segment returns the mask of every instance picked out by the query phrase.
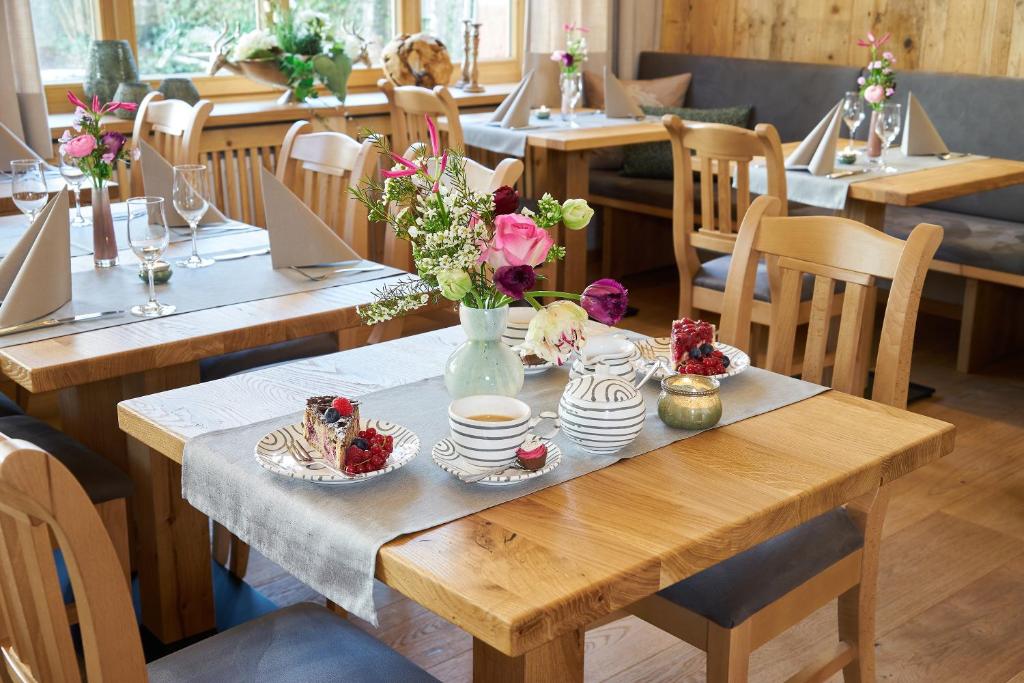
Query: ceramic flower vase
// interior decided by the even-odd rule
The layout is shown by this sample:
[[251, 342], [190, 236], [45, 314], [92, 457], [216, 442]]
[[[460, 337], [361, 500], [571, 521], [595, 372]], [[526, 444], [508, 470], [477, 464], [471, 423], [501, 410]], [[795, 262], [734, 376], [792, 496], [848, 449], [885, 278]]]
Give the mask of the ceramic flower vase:
[[118, 251], [107, 185], [103, 185], [98, 188], [94, 187], [92, 191], [92, 219], [94, 246], [94, 265], [98, 268], [109, 268], [118, 265]]
[[446, 388], [453, 398], [484, 394], [516, 396], [522, 388], [524, 380], [524, 369], [520, 357], [500, 339], [505, 330], [509, 310], [508, 306], [494, 309], [477, 309], [460, 305], [460, 323], [468, 339], [454, 351], [446, 362], [444, 376]]
[[876, 130], [876, 122], [879, 115], [878, 111], [872, 110], [871, 117], [869, 123], [869, 131], [867, 145], [867, 155], [869, 159], [877, 159], [881, 157], [882, 153], [882, 141]]

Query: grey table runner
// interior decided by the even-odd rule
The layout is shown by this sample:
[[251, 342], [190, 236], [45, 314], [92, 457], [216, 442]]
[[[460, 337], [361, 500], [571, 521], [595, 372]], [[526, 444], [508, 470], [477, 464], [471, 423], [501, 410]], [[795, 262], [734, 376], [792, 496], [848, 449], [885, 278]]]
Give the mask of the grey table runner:
[[[863, 181], [987, 158], [979, 155], [972, 155], [944, 160], [931, 156], [905, 156], [897, 149], [891, 149], [885, 156], [888, 165], [896, 169], [898, 173], [870, 172], [833, 179], [822, 176], [815, 176], [804, 170], [786, 170], [786, 177], [788, 200], [832, 210], [843, 210], [845, 206], [850, 185]], [[767, 191], [767, 174], [763, 165], [756, 166], [752, 164], [749, 173], [750, 192], [764, 195]], [[867, 168], [867, 163], [857, 163], [850, 165], [835, 164], [835, 172]]]
[[[567, 122], [563, 121], [559, 112], [552, 112], [550, 119], [542, 120], [531, 114], [529, 127], [514, 129], [503, 128], [497, 125], [488, 123], [492, 113], [462, 115], [460, 120], [466, 145], [481, 148], [497, 153], [520, 157], [524, 157], [528, 138], [531, 132], [542, 130], [572, 130]], [[583, 112], [576, 116], [577, 128], [593, 128], [635, 124], [637, 119], [608, 118], [603, 113], [593, 112]], [[646, 122], [658, 122], [660, 118], [649, 116], [642, 120]]]
[[[648, 415], [643, 431], [629, 447], [612, 456], [587, 454], [562, 436], [555, 437], [564, 454], [560, 467], [545, 475], [516, 485], [501, 487], [464, 484], [435, 465], [430, 457], [433, 444], [447, 435], [447, 406], [450, 400], [440, 377], [433, 378], [360, 396], [362, 416], [394, 421], [415, 431], [422, 441], [419, 455], [401, 470], [358, 484], [328, 486], [286, 478], [263, 470], [254, 459], [254, 445], [269, 431], [301, 420], [300, 411], [248, 426], [207, 433], [186, 441], [183, 457], [182, 495], [190, 504], [219, 522], [305, 583], [356, 615], [377, 625], [372, 589], [376, 558], [381, 546], [397, 537], [448, 522], [591, 472], [698, 434], [666, 427], [657, 417], [657, 385], [649, 384], [643, 389]], [[794, 403], [827, 390], [823, 387], [750, 367], [746, 372], [722, 382], [723, 426]], [[520, 398], [532, 406], [535, 415], [544, 410], [555, 410], [568, 377], [566, 369], [554, 369], [543, 375], [528, 377]], [[338, 361], [339, 383], [346, 377], [342, 362]]]

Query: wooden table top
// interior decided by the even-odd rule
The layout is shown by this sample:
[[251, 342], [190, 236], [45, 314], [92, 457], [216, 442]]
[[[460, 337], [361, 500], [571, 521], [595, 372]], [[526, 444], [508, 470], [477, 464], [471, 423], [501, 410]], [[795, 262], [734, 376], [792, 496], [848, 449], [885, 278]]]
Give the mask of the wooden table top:
[[[355, 311], [356, 307], [372, 301], [372, 291], [396, 278], [369, 281], [212, 308], [57, 337], [0, 349], [0, 371], [30, 392], [39, 393], [197, 360], [229, 352], [311, 335], [351, 328], [362, 324]], [[206, 238], [200, 242], [200, 252], [209, 254], [267, 246], [266, 231], [260, 231]], [[190, 254], [191, 246], [188, 241], [170, 244], [164, 258], [173, 262]], [[125, 292], [125, 307], [145, 301], [146, 289], [141, 281], [138, 289]], [[89, 255], [72, 258], [72, 272], [93, 268], [93, 257]], [[173, 278], [164, 298], [188, 296], [188, 288], [180, 287], [175, 291]], [[120, 252], [121, 263], [138, 263], [137, 259], [129, 249]]]
[[[832, 391], [783, 408], [717, 429], [473, 515], [390, 542], [379, 551], [377, 578], [509, 656], [521, 654], [748, 548], [949, 453], [953, 448], [954, 425]], [[309, 396], [321, 391], [349, 391], [354, 395], [439, 374], [444, 359], [463, 337], [458, 327], [125, 401], [119, 404], [119, 424], [125, 432], [172, 459], [180, 461], [185, 439], [209, 431], [244, 425], [295, 410]], [[340, 377], [332, 374], [339, 367], [350, 369]]]

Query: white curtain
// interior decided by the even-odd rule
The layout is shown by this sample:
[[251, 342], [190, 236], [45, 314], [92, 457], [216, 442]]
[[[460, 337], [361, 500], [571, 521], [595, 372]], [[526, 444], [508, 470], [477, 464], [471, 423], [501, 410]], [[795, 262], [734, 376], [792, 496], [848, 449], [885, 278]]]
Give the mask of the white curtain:
[[620, 79], [636, 79], [638, 60], [640, 52], [659, 49], [662, 20], [662, 0], [614, 0], [612, 30], [613, 59], [612, 69]]
[[44, 159], [52, 157], [53, 153], [44, 88], [41, 79], [33, 31], [30, 8], [30, 0], [0, 0], [0, 121], [16, 135], [22, 139]]

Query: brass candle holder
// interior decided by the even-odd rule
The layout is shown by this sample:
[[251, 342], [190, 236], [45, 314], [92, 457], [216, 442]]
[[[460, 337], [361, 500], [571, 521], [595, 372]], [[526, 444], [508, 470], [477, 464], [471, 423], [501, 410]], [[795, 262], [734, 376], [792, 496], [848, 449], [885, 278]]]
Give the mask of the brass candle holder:
[[464, 92], [475, 93], [484, 92], [485, 88], [479, 84], [479, 68], [478, 64], [480, 33], [481, 23], [470, 20], [463, 21], [467, 27], [466, 38], [466, 56], [463, 67], [463, 74], [466, 81], [461, 87]]

